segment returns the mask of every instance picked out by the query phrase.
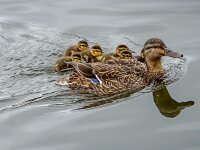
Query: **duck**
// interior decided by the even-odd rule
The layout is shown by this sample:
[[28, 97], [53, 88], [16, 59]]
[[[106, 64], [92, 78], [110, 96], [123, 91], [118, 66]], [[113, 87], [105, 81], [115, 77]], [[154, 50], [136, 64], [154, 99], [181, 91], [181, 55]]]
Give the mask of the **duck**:
[[80, 40], [78, 43], [78, 44], [70, 46], [70, 47], [65, 50], [63, 56], [70, 56], [75, 52], [80, 52], [88, 49], [89, 47], [88, 42], [85, 40]]
[[101, 62], [106, 62], [108, 60], [114, 60], [115, 61], [119, 59], [120, 57], [120, 55], [121, 51], [125, 50], [129, 51], [129, 50], [128, 46], [124, 44], [121, 44], [117, 46], [115, 50], [115, 52], [112, 52], [104, 55], [102, 58]]
[[85, 50], [81, 52], [82, 59], [87, 63], [90, 63], [97, 62], [101, 61], [103, 53], [102, 49], [100, 45], [95, 45], [90, 48], [92, 49]]
[[81, 92], [85, 93], [89, 93], [98, 96], [103, 96], [114, 95], [126, 92], [134, 93], [143, 89], [150, 84], [156, 79], [161, 78], [164, 74], [164, 70], [161, 64], [161, 57], [166, 56], [178, 58], [183, 57], [183, 55], [172, 51], [165, 47], [162, 40], [158, 38], [151, 38], [146, 41], [144, 45], [144, 55], [145, 63], [140, 62], [136, 59], [126, 60], [126, 59], [105, 63], [100, 62], [98, 63], [90, 63], [92, 64], [84, 63], [78, 63], [68, 62], [73, 66], [75, 70], [70, 74], [68, 76], [64, 77], [57, 81], [57, 84], [63, 85], [67, 85], [68, 87], [73, 89], [77, 89]]
[[77, 52], [76, 52], [71, 55], [73, 56], [65, 56], [59, 57], [57, 61], [53, 66], [53, 70], [57, 72], [60, 72], [70, 68], [71, 68], [73, 67], [65, 62], [69, 62], [71, 61], [77, 63], [81, 62], [81, 54]]

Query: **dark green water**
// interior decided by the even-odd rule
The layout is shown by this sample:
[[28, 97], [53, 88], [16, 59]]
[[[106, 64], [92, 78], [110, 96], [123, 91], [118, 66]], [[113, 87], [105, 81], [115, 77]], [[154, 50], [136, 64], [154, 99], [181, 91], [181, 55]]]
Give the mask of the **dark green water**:
[[[199, 80], [200, 74], [199, 68], [200, 58], [200, 2], [196, 0], [187, 1], [185, 0], [170, 0], [166, 1], [156, 0], [144, 0], [140, 1], [134, 0], [109, 0], [105, 1], [95, 0], [87, 0], [83, 1], [79, 0], [67, 1], [42, 0], [38, 1], [12, 0], [0, 0], [0, 58], [1, 62], [0, 69], [0, 150], [67, 150], [134, 150], [132, 149], [140, 150], [200, 150], [199, 140], [200, 136], [200, 111], [199, 107], [200, 93], [199, 94], [200, 84]], [[80, 39], [68, 33], [76, 34], [87, 38], [91, 43], [96, 42], [102, 45], [105, 50], [112, 49], [119, 43], [126, 43], [132, 49], [137, 50], [141, 49], [128, 41], [123, 37], [127, 37], [142, 45], [148, 38], [157, 37], [163, 39], [168, 47], [184, 54], [188, 61], [186, 72], [182, 78], [159, 92], [154, 92], [154, 98], [152, 93], [140, 94], [134, 94], [128, 97], [114, 100], [111, 104], [84, 110], [73, 110], [91, 103], [91, 98], [80, 95], [75, 95], [64, 87], [55, 85], [55, 81], [63, 75], [51, 72], [51, 67], [58, 55], [62, 53], [66, 46], [75, 42]], [[91, 107], [104, 103], [102, 102], [92, 103]], [[187, 108], [180, 111], [183, 105], [192, 106]], [[180, 102], [190, 101], [187, 103]]]

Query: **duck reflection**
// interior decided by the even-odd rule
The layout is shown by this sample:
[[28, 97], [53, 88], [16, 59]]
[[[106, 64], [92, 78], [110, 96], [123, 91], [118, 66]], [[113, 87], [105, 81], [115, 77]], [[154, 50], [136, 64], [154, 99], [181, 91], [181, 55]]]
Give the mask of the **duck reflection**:
[[166, 87], [166, 86], [163, 85], [161, 88], [153, 92], [153, 98], [156, 105], [158, 109], [163, 116], [173, 118], [180, 114], [181, 110], [183, 110], [183, 109], [191, 106], [194, 105], [194, 101], [178, 102], [171, 97]]
[[[152, 92], [153, 98], [154, 101], [156, 106], [162, 115], [166, 117], [173, 118], [179, 115], [183, 109], [191, 106], [194, 105], [194, 101], [192, 101], [178, 102], [171, 97], [167, 89], [167, 87], [161, 84], [162, 85], [159, 85], [160, 88]], [[89, 100], [89, 103], [86, 104], [82, 107], [78, 109], [89, 109], [93, 108], [107, 105], [126, 100], [122, 98], [124, 98], [130, 96], [130, 93], [124, 93], [123, 95], [117, 96], [117, 95], [106, 98], [94, 99], [94, 97]]]

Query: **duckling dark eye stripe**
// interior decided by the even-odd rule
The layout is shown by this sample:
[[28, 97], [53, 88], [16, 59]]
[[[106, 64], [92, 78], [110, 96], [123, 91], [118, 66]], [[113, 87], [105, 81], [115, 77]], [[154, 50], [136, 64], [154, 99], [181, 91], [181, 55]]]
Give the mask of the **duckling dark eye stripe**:
[[78, 60], [82, 59], [78, 57], [73, 57], [73, 59], [80, 59]]
[[87, 47], [87, 45], [83, 44], [79, 44], [79, 46], [82, 46]]

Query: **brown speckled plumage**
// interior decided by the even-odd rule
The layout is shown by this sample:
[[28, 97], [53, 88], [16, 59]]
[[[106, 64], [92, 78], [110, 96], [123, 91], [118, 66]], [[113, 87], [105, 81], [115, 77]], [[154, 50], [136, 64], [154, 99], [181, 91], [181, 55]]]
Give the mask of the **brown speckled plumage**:
[[[95, 84], [91, 82], [89, 78], [84, 78], [86, 77], [82, 76], [76, 72], [74, 72], [64, 79], [67, 83], [68, 87], [73, 88], [80, 88], [82, 91], [90, 93], [97, 95], [108, 95], [120, 93], [126, 91], [134, 92], [140, 90], [149, 84], [151, 81], [155, 76], [149, 75], [145, 64], [139, 62], [135, 60], [121, 60], [110, 64], [96, 63], [90, 64], [93, 68], [93, 73], [97, 75], [102, 82], [102, 84]], [[62, 81], [57, 81], [60, 82]]]

